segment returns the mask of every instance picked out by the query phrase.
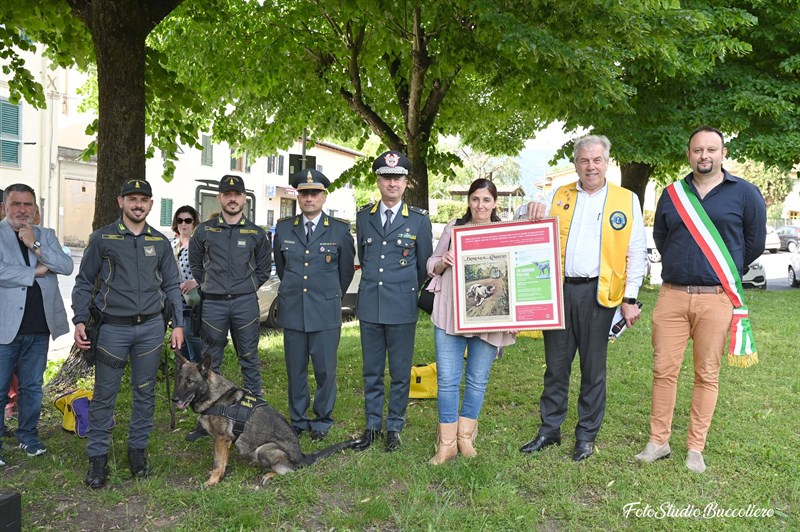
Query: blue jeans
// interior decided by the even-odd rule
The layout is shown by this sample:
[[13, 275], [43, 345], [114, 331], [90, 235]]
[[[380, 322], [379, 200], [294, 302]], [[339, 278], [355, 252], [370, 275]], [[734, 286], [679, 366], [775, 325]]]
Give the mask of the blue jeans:
[[183, 311], [184, 323], [184, 348], [182, 349], [182, 353], [190, 362], [197, 363], [202, 362], [202, 338], [198, 335], [199, 331], [193, 331], [191, 324], [190, 313], [187, 309]]
[[4, 410], [13, 374], [16, 372], [19, 381], [18, 394], [18, 428], [15, 434], [18, 441], [26, 445], [38, 442], [38, 432], [37, 425], [40, 417], [43, 394], [43, 377], [46, 366], [49, 343], [49, 334], [18, 334], [10, 344], [0, 344], [0, 433], [4, 432]]
[[447, 334], [442, 328], [434, 327], [437, 367], [438, 403], [439, 423], [452, 423], [458, 421], [459, 397], [465, 350], [468, 354], [466, 364], [466, 381], [460, 416], [472, 419], [478, 419], [482, 406], [491, 368], [496, 356], [498, 348], [477, 337], [467, 337]]

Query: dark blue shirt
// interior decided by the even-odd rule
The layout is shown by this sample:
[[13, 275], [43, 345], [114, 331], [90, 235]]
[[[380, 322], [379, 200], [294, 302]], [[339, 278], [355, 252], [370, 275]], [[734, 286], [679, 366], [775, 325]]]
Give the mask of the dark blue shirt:
[[[724, 177], [722, 182], [700, 199], [701, 204], [719, 232], [729, 251], [741, 276], [743, 269], [763, 253], [766, 234], [766, 205], [760, 192], [756, 186], [723, 170]], [[662, 280], [670, 284], [712, 286], [722, 284], [709, 262], [681, 219], [668, 193], [664, 192], [659, 199], [655, 215], [653, 238], [662, 257]], [[692, 192], [699, 198], [693, 182], [693, 173], [685, 178]]]

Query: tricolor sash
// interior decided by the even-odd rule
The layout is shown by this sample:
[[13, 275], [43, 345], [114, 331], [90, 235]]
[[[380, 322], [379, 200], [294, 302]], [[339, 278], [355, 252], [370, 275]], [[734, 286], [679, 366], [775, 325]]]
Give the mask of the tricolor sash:
[[740, 275], [725, 243], [697, 197], [691, 190], [686, 178], [669, 185], [666, 189], [682, 220], [716, 273], [724, 290], [730, 299], [734, 307], [731, 325], [728, 360], [729, 365], [740, 367], [748, 367], [759, 362], [747, 308], [744, 304], [744, 294]]

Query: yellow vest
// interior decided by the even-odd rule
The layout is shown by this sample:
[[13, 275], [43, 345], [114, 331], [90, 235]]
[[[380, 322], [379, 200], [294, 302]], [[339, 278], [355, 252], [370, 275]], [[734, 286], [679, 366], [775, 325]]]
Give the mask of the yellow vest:
[[[633, 220], [633, 209], [632, 192], [611, 183], [607, 183], [607, 192], [602, 214], [600, 270], [598, 282], [597, 301], [601, 306], [614, 307], [620, 305], [625, 292], [627, 255]], [[550, 215], [558, 218], [561, 250], [562, 277], [564, 272], [567, 242], [578, 194], [577, 182], [560, 187], [554, 195], [550, 209]]]

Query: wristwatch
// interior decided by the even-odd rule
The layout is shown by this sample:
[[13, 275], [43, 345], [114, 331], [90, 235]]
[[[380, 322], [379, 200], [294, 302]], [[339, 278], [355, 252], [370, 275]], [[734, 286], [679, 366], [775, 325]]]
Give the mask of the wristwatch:
[[624, 303], [635, 305], [637, 302], [637, 298], [623, 298], [622, 301]]
[[35, 240], [31, 248], [33, 251], [37, 250], [41, 247], [41, 243], [37, 240], [36, 242]]

